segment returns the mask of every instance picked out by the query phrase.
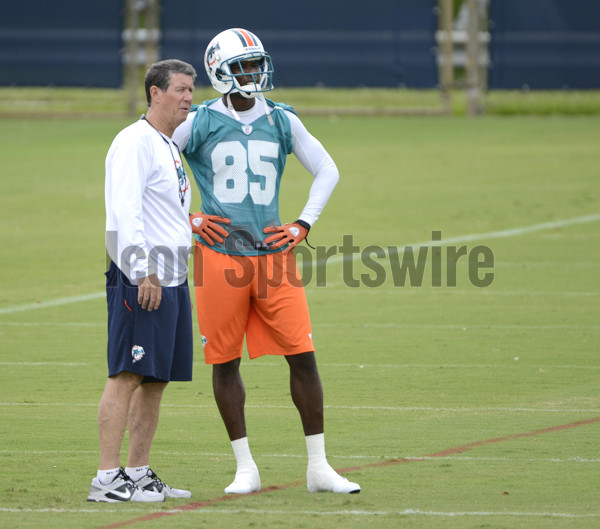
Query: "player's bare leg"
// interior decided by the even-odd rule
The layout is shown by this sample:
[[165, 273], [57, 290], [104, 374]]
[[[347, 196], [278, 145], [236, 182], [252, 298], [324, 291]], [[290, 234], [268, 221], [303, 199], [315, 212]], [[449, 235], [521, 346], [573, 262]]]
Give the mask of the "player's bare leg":
[[244, 410], [245, 400], [245, 390], [239, 369], [240, 358], [226, 363], [213, 365], [213, 390], [216, 402], [231, 442], [237, 465], [237, 469], [234, 481], [225, 489], [225, 493], [240, 494], [245, 494], [260, 491], [260, 478], [258, 469], [252, 458], [247, 439]]
[[324, 430], [323, 407], [323, 394], [321, 382], [316, 363], [314, 352], [308, 352], [300, 354], [285, 356], [290, 368], [290, 388], [293, 401], [300, 414], [303, 428], [305, 435], [322, 434]]
[[323, 408], [323, 392], [314, 352], [307, 352], [302, 354], [285, 356], [290, 368], [290, 387], [293, 401], [300, 414], [306, 439], [308, 455], [307, 486], [309, 492], [322, 492], [355, 493], [360, 492], [360, 486], [339, 475], [327, 462], [325, 451]]

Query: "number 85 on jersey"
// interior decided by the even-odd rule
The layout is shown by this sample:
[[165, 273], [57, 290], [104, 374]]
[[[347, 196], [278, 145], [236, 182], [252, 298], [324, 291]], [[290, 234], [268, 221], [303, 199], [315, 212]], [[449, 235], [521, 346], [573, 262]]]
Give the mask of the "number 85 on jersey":
[[[211, 158], [214, 174], [213, 192], [216, 199], [222, 203], [241, 203], [249, 194], [255, 204], [266, 206], [270, 204], [275, 196], [277, 188], [278, 173], [276, 164], [279, 154], [279, 143], [260, 140], [248, 140], [247, 148], [239, 141], [229, 141], [218, 143], [212, 152]], [[260, 179], [257, 181], [252, 181], [249, 176], [249, 172]]]

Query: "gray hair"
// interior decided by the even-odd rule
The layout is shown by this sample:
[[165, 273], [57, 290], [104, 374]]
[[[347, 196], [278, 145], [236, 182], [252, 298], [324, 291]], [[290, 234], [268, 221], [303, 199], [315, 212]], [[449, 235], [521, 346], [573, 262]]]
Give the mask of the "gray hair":
[[176, 59], [168, 59], [152, 64], [146, 73], [145, 80], [145, 90], [148, 106], [150, 106], [151, 101], [150, 88], [155, 85], [163, 92], [167, 90], [170, 82], [171, 74], [175, 73], [179, 73], [191, 76], [194, 82], [197, 75], [194, 67], [187, 63]]

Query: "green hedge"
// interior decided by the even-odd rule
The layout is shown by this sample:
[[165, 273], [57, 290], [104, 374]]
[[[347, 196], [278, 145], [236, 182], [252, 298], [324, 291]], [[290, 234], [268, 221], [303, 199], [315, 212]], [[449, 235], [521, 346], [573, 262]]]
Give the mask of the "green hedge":
[[[272, 99], [293, 105], [300, 113], [313, 114], [433, 114], [441, 111], [441, 93], [436, 90], [382, 89], [280, 88], [269, 94]], [[124, 90], [87, 88], [27, 87], [2, 87], [0, 91], [0, 117], [43, 117], [62, 116], [77, 117], [98, 116], [115, 117], [129, 115], [129, 94]], [[485, 113], [493, 115], [596, 115], [600, 114], [600, 90], [594, 91], [492, 91], [487, 94], [483, 103]], [[466, 115], [466, 93], [458, 90], [452, 93], [454, 115]], [[215, 91], [205, 86], [197, 88], [194, 97], [196, 102], [217, 96]], [[138, 94], [138, 103], [135, 114], [143, 113], [145, 106], [144, 95], [141, 89]]]

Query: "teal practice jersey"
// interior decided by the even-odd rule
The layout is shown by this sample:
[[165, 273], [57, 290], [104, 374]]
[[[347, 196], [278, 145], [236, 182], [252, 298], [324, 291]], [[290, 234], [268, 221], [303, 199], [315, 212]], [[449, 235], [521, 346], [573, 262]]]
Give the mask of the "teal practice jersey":
[[[263, 228], [280, 224], [279, 211], [279, 190], [287, 156], [293, 151], [291, 127], [283, 109], [294, 111], [291, 107], [267, 100], [274, 124], [270, 124], [266, 114], [247, 125], [217, 111], [211, 110], [208, 106], [216, 100], [210, 100], [197, 107], [192, 107], [192, 111], [197, 108], [189, 140], [184, 152], [201, 194], [203, 213], [222, 216], [231, 219], [231, 225], [221, 225], [231, 234], [221, 243], [215, 242], [211, 249], [223, 253], [235, 255], [257, 255], [272, 252], [264, 242]], [[203, 239], [196, 235], [198, 242], [204, 243]]]

